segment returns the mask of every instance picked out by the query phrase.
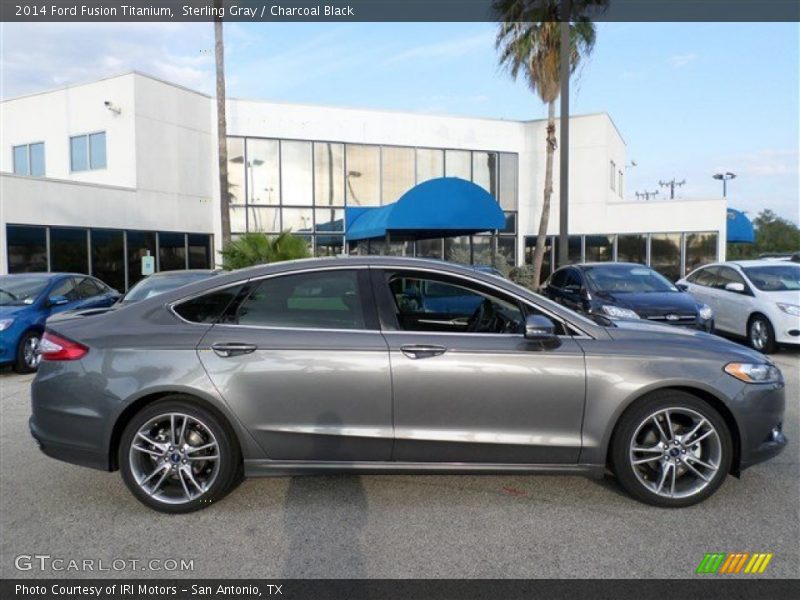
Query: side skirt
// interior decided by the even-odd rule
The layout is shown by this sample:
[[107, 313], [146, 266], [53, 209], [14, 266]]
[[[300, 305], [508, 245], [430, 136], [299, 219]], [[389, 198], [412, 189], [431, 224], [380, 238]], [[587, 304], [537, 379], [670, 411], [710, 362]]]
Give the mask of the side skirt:
[[485, 474], [505, 474], [509, 473], [562, 475], [582, 475], [601, 479], [605, 471], [605, 465], [577, 464], [517, 464], [495, 463], [453, 463], [374, 461], [367, 462], [347, 461], [279, 461], [263, 459], [244, 460], [244, 468], [246, 477], [318, 475], [344, 473], [355, 474]]

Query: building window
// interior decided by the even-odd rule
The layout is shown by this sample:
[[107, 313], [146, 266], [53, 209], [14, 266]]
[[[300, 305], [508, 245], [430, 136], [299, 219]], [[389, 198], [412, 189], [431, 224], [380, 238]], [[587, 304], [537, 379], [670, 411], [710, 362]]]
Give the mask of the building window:
[[496, 153], [480, 152], [472, 152], [472, 181], [483, 188], [493, 196], [497, 198], [497, 164], [498, 162]]
[[509, 153], [501, 153], [499, 156], [499, 188], [498, 199], [502, 208], [506, 210], [517, 210], [518, 206], [518, 155]]
[[618, 173], [618, 194], [621, 198], [624, 196], [623, 187], [623, 172], [621, 169]]
[[603, 262], [613, 260], [613, 253], [614, 235], [587, 235], [585, 238], [585, 262]]
[[125, 290], [125, 266], [124, 243], [124, 231], [92, 229], [90, 233], [92, 274], [108, 285], [118, 290]]
[[144, 277], [142, 273], [142, 258], [146, 256], [156, 256], [156, 234], [153, 232], [139, 231], [126, 231], [127, 243], [128, 283], [128, 287], [132, 286]]
[[415, 246], [415, 256], [419, 257], [432, 258], [441, 260], [443, 256], [443, 238], [435, 238], [433, 239], [417, 240]]
[[356, 145], [348, 144], [346, 148], [346, 194], [347, 204], [357, 206], [375, 206], [380, 205], [380, 170], [381, 166], [379, 146]]
[[[553, 237], [545, 237], [544, 251], [541, 274], [541, 280], [544, 281], [551, 274], [552, 270], [554, 243]], [[537, 238], [537, 236], [525, 236], [525, 264], [529, 265], [533, 265], [533, 260]]]
[[617, 245], [617, 260], [620, 262], [629, 262], [643, 264], [647, 264], [647, 240], [646, 235], [640, 234], [622, 234], [618, 236]]
[[311, 206], [313, 202], [313, 179], [312, 156], [312, 146], [311, 142], [287, 141], [281, 141], [280, 153], [281, 201], [282, 205], [299, 206]]
[[[568, 264], [578, 263], [583, 262], [583, 252], [582, 248], [583, 244], [583, 236], [577, 235], [573, 235], [568, 238]], [[559, 251], [559, 239], [556, 235], [555, 240], [554, 252], [555, 262], [558, 263]], [[557, 264], [558, 268], [559, 267], [564, 265]]]
[[[277, 140], [264, 140], [247, 139], [245, 157], [233, 157], [232, 162], [242, 161], [244, 169], [244, 184], [247, 190], [246, 196], [248, 204], [261, 205], [277, 205], [280, 201], [281, 186], [279, 166], [279, 144]], [[310, 190], [308, 190], [309, 201], [310, 203]]]
[[244, 140], [241, 138], [228, 138], [227, 143], [227, 153], [228, 161], [227, 165], [228, 175], [228, 195], [230, 204], [244, 204], [246, 191], [245, 186], [245, 165]]
[[179, 270], [186, 269], [186, 241], [185, 234], [181, 233], [174, 233], [158, 232], [159, 261], [159, 271]]
[[207, 269], [211, 268], [212, 262], [211, 241], [209, 236], [205, 234], [188, 234], [188, 269]]
[[314, 142], [314, 171], [315, 205], [320, 206], [344, 206], [344, 145], [336, 143], [326, 143]]
[[61, 228], [51, 227], [50, 232], [50, 270], [54, 272], [62, 272], [89, 273], [87, 230], [82, 228]]
[[456, 177], [470, 181], [472, 180], [472, 173], [471, 154], [469, 151], [457, 150], [446, 150], [445, 155], [445, 177]]
[[106, 146], [106, 132], [99, 132], [85, 135], [74, 136], [70, 138], [70, 147], [71, 171], [75, 172], [89, 170], [103, 169], [107, 167]]
[[6, 230], [7, 239], [8, 273], [16, 273], [47, 271], [47, 235], [46, 228], [42, 227], [7, 225]]
[[415, 185], [415, 149], [405, 147], [388, 147], [382, 147], [382, 204], [389, 204], [398, 200], [401, 196]]
[[684, 275], [702, 266], [716, 261], [718, 253], [718, 236], [717, 232], [697, 232], [695, 233], [687, 233], [685, 237], [686, 254]]
[[613, 192], [615, 189], [615, 181], [617, 173], [615, 161], [611, 160], [610, 163], [610, 188]]
[[13, 147], [13, 173], [20, 175], [33, 176], [40, 177], [45, 175], [45, 166], [44, 143], [40, 142], [38, 143], [26, 144]]
[[657, 271], [672, 281], [677, 281], [681, 276], [681, 233], [660, 233], [658, 234], [651, 234], [651, 245], [650, 266]]
[[439, 149], [434, 149], [420, 148], [416, 150], [416, 182], [420, 183], [431, 179], [444, 177], [444, 151]]

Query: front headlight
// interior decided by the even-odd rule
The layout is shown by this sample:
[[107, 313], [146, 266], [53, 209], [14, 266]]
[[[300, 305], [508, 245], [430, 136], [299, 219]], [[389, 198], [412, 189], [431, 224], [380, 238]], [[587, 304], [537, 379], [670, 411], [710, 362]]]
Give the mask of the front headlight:
[[639, 315], [634, 311], [630, 309], [620, 307], [611, 305], [602, 305], [602, 311], [608, 316], [614, 318], [619, 318], [640, 319]]
[[713, 318], [713, 311], [711, 307], [705, 304], [702, 304], [699, 309], [698, 314], [701, 320], [709, 320]]
[[9, 328], [10, 328], [14, 321], [15, 320], [10, 318], [8, 319], [0, 319], [0, 331], [3, 331]]
[[754, 363], [729, 363], [724, 367], [724, 371], [730, 375], [746, 383], [776, 383], [783, 380], [781, 371], [774, 365], [763, 363], [758, 364]]
[[800, 306], [792, 304], [782, 303], [777, 303], [778, 308], [785, 313], [795, 316], [800, 316]]

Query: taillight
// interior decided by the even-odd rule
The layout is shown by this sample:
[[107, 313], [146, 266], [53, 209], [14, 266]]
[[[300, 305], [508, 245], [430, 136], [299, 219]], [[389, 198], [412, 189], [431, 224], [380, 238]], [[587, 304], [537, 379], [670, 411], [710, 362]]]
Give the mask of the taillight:
[[39, 350], [43, 360], [52, 361], [59, 361], [78, 360], [85, 356], [89, 350], [86, 346], [55, 334], [46, 330], [39, 345]]

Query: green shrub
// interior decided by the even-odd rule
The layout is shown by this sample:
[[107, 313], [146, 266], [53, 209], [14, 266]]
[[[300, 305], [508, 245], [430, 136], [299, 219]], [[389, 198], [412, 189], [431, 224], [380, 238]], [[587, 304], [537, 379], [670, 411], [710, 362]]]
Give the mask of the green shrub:
[[256, 265], [310, 257], [310, 253], [307, 242], [301, 237], [293, 235], [287, 230], [278, 235], [271, 237], [261, 233], [250, 233], [244, 234], [233, 240], [220, 251], [223, 262], [223, 269], [232, 270]]

